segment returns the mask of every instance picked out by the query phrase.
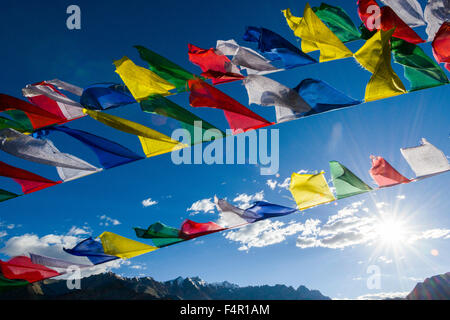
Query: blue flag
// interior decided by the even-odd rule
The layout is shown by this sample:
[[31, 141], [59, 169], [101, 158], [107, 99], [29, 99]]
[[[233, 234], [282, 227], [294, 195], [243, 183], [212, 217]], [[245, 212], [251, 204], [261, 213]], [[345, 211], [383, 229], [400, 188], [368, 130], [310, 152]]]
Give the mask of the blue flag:
[[215, 198], [215, 202], [220, 211], [225, 215], [229, 213], [236, 215], [248, 223], [254, 223], [254, 222], [274, 217], [277, 217], [287, 215], [297, 211], [297, 209], [269, 203], [264, 201], [257, 201], [250, 207], [245, 210], [234, 206], [229, 203], [224, 199], [219, 199]]
[[293, 213], [297, 211], [297, 209], [274, 204], [268, 202], [262, 201], [257, 201], [249, 208], [245, 210], [246, 215], [249, 216], [251, 215], [255, 217], [259, 217], [255, 221], [263, 220], [265, 219], [287, 215]]
[[243, 38], [246, 41], [254, 42], [258, 43], [258, 50], [266, 56], [270, 61], [282, 60], [284, 64], [284, 68], [293, 68], [293, 67], [316, 63], [317, 61], [303, 52], [298, 48], [276, 33], [268, 29], [249, 26], [247, 28]]
[[144, 159], [144, 157], [137, 154], [125, 147], [117, 143], [84, 131], [79, 130], [66, 127], [67, 126], [56, 126], [49, 129], [51, 130], [63, 132], [80, 141], [93, 150], [97, 156], [102, 166], [107, 169], [137, 160]]
[[345, 107], [356, 105], [362, 103], [362, 101], [354, 99], [337, 90], [325, 82], [320, 80], [307, 78], [301, 81], [299, 85], [293, 89], [313, 108], [303, 116], [306, 116]]
[[101, 110], [118, 107], [124, 105], [135, 103], [137, 102], [126, 87], [122, 85], [111, 83], [101, 83], [99, 84], [94, 84], [84, 88], [80, 101], [81, 105], [88, 109], [95, 110]]
[[84, 240], [77, 244], [74, 248], [70, 249], [63, 248], [64, 251], [70, 254], [78, 256], [85, 256], [95, 265], [103, 263], [114, 260], [119, 259], [118, 257], [105, 254], [101, 242], [93, 240], [91, 236], [90, 238]]

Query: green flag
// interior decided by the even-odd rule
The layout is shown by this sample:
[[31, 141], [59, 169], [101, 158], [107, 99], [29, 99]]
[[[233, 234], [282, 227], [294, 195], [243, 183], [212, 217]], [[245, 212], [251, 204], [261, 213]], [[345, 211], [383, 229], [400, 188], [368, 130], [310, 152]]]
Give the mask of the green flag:
[[16, 121], [3, 117], [0, 116], [0, 130], [2, 129], [11, 128], [20, 132], [24, 132], [28, 131], [27, 128], [23, 127], [22, 124]]
[[30, 283], [24, 280], [19, 280], [9, 279], [5, 278], [1, 273], [0, 275], [0, 292], [5, 291], [12, 288], [17, 287], [25, 286], [29, 284]]
[[[33, 129], [34, 131], [33, 126], [28, 117], [23, 111], [19, 110], [7, 110], [6, 113], [10, 116], [12, 120], [7, 119], [2, 117], [3, 119], [10, 120], [5, 124], [7, 125], [11, 125], [11, 128], [17, 128], [16, 130], [23, 132], [27, 131], [32, 133]], [[4, 122], [5, 123], [6, 122], [2, 121], [2, 126]]]
[[404, 66], [404, 76], [410, 83], [410, 91], [419, 90], [449, 83], [448, 79], [444, 72], [435, 61], [428, 56], [419, 46], [407, 42], [401, 39], [392, 38], [391, 45], [394, 58], [394, 62], [395, 62]]
[[140, 238], [151, 239], [155, 247], [161, 247], [159, 248], [180, 242], [185, 240], [179, 237], [179, 230], [175, 228], [167, 226], [159, 222], [158, 222], [149, 226], [147, 230], [139, 228], [134, 228], [135, 232], [136, 232], [136, 236]]
[[346, 42], [360, 39], [360, 33], [348, 15], [341, 7], [328, 5], [329, 4], [322, 3], [320, 7], [313, 7], [312, 9], [316, 14], [329, 28], [342, 42]]
[[[204, 141], [202, 139], [204, 131], [211, 129], [215, 129], [219, 131], [225, 137], [225, 133], [207, 122], [203, 120], [194, 114], [168, 99], [164, 97], [160, 96], [154, 96], [140, 103], [142, 111], [149, 113], [161, 115], [172, 118], [179, 121], [184, 129], [188, 130], [191, 136], [191, 144], [200, 143]], [[195, 137], [194, 135], [195, 121], [201, 121], [202, 131], [202, 137]]]
[[333, 184], [335, 188], [336, 194], [337, 199], [341, 199], [347, 197], [363, 193], [364, 193], [369, 191], [373, 189], [367, 185], [343, 165], [336, 161], [329, 161], [330, 168]]
[[6, 191], [7, 190], [0, 189], [0, 202], [8, 200], [19, 196], [19, 195]]
[[176, 64], [158, 54], [142, 46], [135, 46], [139, 53], [141, 58], [149, 64], [149, 69], [155, 73], [159, 76], [172, 84], [176, 87], [178, 92], [188, 91], [187, 81], [194, 78], [193, 74], [187, 71]]

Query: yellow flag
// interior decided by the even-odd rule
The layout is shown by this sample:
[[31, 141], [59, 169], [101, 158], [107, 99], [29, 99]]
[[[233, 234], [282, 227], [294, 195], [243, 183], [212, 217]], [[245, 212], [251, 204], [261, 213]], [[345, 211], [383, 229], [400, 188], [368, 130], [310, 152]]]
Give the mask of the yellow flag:
[[398, 76], [391, 67], [391, 53], [389, 41], [395, 29], [392, 29], [388, 31], [380, 30], [368, 40], [365, 43], [354, 55], [355, 59], [366, 69], [373, 74], [372, 75], [366, 87], [365, 98], [365, 102], [381, 99], [406, 93], [406, 89]]
[[306, 4], [304, 11], [303, 17], [296, 17], [292, 15], [290, 9], [287, 9], [282, 11], [290, 28], [291, 28], [296, 36], [302, 39], [301, 46], [302, 51], [306, 53], [317, 50], [320, 50], [320, 56], [319, 61], [322, 62], [349, 57], [353, 55], [352, 53], [332, 31], [321, 21], [308, 4]]
[[150, 246], [121, 236], [110, 232], [103, 232], [99, 237], [101, 240], [102, 244], [105, 254], [116, 256], [121, 258], [126, 259], [130, 258], [153, 251], [158, 249], [158, 247]]
[[291, 177], [290, 187], [289, 188], [297, 204], [299, 210], [303, 210], [322, 204], [331, 202], [335, 200], [335, 198], [330, 189], [323, 174], [325, 173], [321, 171], [321, 173], [313, 175], [314, 174], [301, 174], [293, 173]]
[[152, 129], [135, 122], [115, 116], [102, 112], [85, 109], [83, 111], [96, 120], [116, 129], [130, 134], [137, 135], [139, 138], [146, 157], [150, 157], [188, 147], [188, 145], [180, 143], [161, 133]]
[[118, 73], [133, 96], [138, 102], [144, 100], [153, 95], [167, 95], [172, 94], [168, 91], [176, 88], [175, 86], [157, 75], [157, 74], [148, 69], [136, 65], [126, 56], [121, 59], [114, 62], [116, 69], [116, 73]]

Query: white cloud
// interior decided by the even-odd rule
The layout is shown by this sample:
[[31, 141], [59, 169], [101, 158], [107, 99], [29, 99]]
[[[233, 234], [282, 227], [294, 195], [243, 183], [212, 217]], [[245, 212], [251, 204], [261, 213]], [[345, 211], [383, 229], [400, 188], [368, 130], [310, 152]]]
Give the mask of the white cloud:
[[447, 229], [435, 228], [433, 229], [429, 229], [421, 232], [410, 237], [408, 241], [411, 243], [422, 239], [437, 239], [441, 238], [446, 239], [450, 239], [450, 229]]
[[277, 181], [270, 179], [266, 181], [266, 183], [272, 191], [273, 190], [275, 189], [277, 185]]
[[393, 262], [393, 260], [388, 258], [384, 256], [380, 256], [378, 259], [383, 262], [387, 264], [389, 264]]
[[209, 198], [205, 199], [199, 200], [193, 203], [190, 208], [187, 209], [187, 211], [192, 211], [191, 215], [199, 214], [200, 212], [207, 213], [213, 213], [215, 209], [215, 205], [211, 198]]
[[376, 205], [377, 208], [380, 209], [384, 208], [385, 207], [389, 205], [385, 202], [377, 202]]
[[7, 236], [9, 234], [5, 231], [0, 231], [0, 238]]
[[225, 236], [228, 239], [233, 241], [240, 242], [241, 246], [237, 250], [248, 250], [252, 247], [264, 247], [282, 242], [289, 236], [299, 233], [306, 235], [312, 234], [316, 232], [316, 227], [320, 221], [318, 220], [308, 219], [304, 224], [292, 222], [286, 224], [286, 223], [279, 221], [264, 220], [241, 228], [235, 231], [228, 232]]
[[122, 223], [119, 220], [109, 217], [105, 215], [103, 215], [98, 218], [101, 220], [101, 221], [99, 225], [102, 226], [107, 226], [111, 225], [111, 224], [115, 226], [115, 225], [119, 225]]
[[152, 206], [158, 204], [158, 201], [153, 200], [150, 198], [143, 200], [142, 203], [143, 206], [146, 207]]
[[261, 190], [261, 191], [254, 194], [249, 195], [245, 193], [239, 194], [232, 201], [238, 204], [236, 205], [242, 209], [246, 209], [250, 207], [251, 206], [251, 202], [258, 201], [262, 201], [264, 198], [264, 191]]
[[400, 200], [403, 200], [407, 197], [404, 195], [397, 195], [396, 198]]
[[382, 300], [387, 299], [404, 298], [410, 293], [408, 292], [383, 292], [379, 293], [371, 293], [367, 294], [357, 297], [358, 300]]
[[74, 236], [81, 235], [88, 235], [92, 233], [92, 231], [86, 226], [81, 227], [72, 226], [72, 227], [67, 234], [68, 235]]

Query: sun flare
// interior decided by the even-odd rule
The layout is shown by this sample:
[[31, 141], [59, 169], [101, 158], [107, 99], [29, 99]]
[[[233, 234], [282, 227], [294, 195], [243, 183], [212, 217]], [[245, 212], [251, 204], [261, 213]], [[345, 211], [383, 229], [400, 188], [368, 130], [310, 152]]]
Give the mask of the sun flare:
[[389, 218], [390, 219], [385, 219], [381, 221], [377, 224], [375, 229], [377, 234], [378, 239], [382, 244], [392, 246], [398, 246], [404, 243], [406, 239], [407, 229], [405, 222], [397, 219]]

